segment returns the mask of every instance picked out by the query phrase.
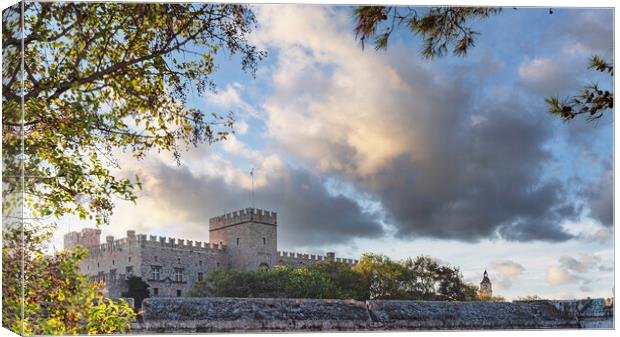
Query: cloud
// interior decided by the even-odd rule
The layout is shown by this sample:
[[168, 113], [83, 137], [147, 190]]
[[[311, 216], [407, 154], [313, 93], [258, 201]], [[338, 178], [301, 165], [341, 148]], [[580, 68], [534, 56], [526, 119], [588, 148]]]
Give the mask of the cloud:
[[[357, 203], [346, 197], [331, 195], [325, 187], [323, 178], [305, 169], [291, 167], [281, 162], [275, 163], [273, 157], [257, 165], [257, 179], [263, 182], [257, 185], [255, 191], [255, 206], [277, 212], [279, 225], [278, 232], [280, 248], [295, 249], [302, 247], [328, 247], [332, 244], [349, 242], [356, 238], [371, 238], [383, 235], [383, 228], [375, 219], [373, 214], [364, 213]], [[140, 230], [158, 232], [171, 228], [176, 231], [175, 235], [200, 238], [207, 241], [209, 218], [246, 207], [250, 207], [250, 187], [245, 180], [246, 172], [238, 171], [227, 171], [221, 160], [217, 160], [215, 166], [221, 166], [221, 172], [215, 173], [206, 168], [199, 173], [190, 171], [186, 166], [172, 167], [156, 161], [143, 165], [139, 173], [144, 181], [144, 196], [140, 198], [137, 205], [129, 210], [133, 214], [140, 213], [144, 216], [139, 223]], [[124, 218], [132, 214], [115, 214], [116, 222], [122, 222]], [[152, 210], [154, 216], [149, 216], [147, 211], [139, 210]], [[162, 213], [171, 214], [159, 220]], [[229, 178], [224, 180], [223, 175]]]
[[224, 90], [213, 92], [210, 91], [205, 94], [205, 98], [206, 102], [219, 107], [231, 109], [236, 112], [240, 112], [255, 117], [259, 117], [259, 114], [254, 107], [247, 102], [242, 98], [241, 93], [244, 89], [243, 85], [235, 82], [231, 84], [227, 84]]
[[574, 59], [567, 60], [563, 55], [558, 55], [556, 59], [544, 58], [537, 58], [523, 62], [519, 67], [518, 73], [519, 75], [519, 81], [525, 88], [538, 95], [545, 96], [565, 95], [568, 91], [578, 87], [578, 74], [582, 73], [587, 66], [583, 59], [582, 62], [578, 62]]
[[610, 53], [613, 47], [613, 25], [608, 23], [613, 22], [613, 11], [601, 8], [602, 9], [595, 9], [581, 10], [575, 13], [573, 20], [568, 20], [566, 24], [560, 27], [560, 33], [570, 42], [574, 45], [574, 48], [580, 48], [591, 54], [595, 53], [600, 54]]
[[578, 280], [576, 277], [569, 273], [565, 270], [557, 266], [549, 266], [546, 271], [546, 279], [549, 284], [553, 286], [565, 285], [577, 282]]
[[584, 254], [578, 259], [568, 256], [564, 256], [560, 257], [559, 261], [564, 268], [570, 271], [580, 273], [584, 273], [596, 267], [600, 261], [600, 257], [592, 254]]
[[587, 187], [584, 192], [583, 192], [592, 218], [600, 222], [600, 224], [608, 228], [613, 226], [613, 198], [614, 200], [613, 181], [614, 177], [613, 168], [610, 168], [603, 172], [595, 184]]
[[496, 289], [501, 290], [505, 290], [511, 287], [513, 282], [518, 281], [519, 277], [524, 273], [526, 269], [520, 264], [510, 260], [505, 260], [503, 261], [495, 261], [491, 263], [491, 265], [494, 271], [499, 272], [499, 278], [494, 279], [494, 284], [500, 286]]
[[281, 148], [325, 174], [335, 174], [378, 198], [400, 237], [428, 237], [474, 241], [484, 238], [502, 238], [515, 241], [563, 241], [574, 237], [559, 226], [560, 220], [577, 216], [577, 206], [567, 197], [565, 187], [560, 181], [543, 177], [544, 166], [553, 158], [546, 145], [552, 138], [551, 117], [532, 109], [513, 95], [505, 99], [477, 100], [470, 88], [481, 85], [468, 77], [465, 68], [457, 71], [440, 69], [414, 58], [401, 58], [413, 52], [410, 48], [393, 44], [385, 54], [362, 51], [350, 31], [350, 17], [317, 6], [275, 7], [264, 6], [258, 12], [259, 21], [263, 23], [255, 38], [275, 50], [276, 64], [264, 80], [272, 85], [272, 95], [267, 97], [262, 107], [266, 114], [269, 134]]

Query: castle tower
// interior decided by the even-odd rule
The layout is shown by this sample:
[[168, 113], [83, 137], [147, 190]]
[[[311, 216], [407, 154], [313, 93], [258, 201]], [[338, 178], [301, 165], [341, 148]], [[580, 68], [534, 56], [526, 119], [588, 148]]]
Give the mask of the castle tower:
[[77, 245], [84, 247], [90, 247], [95, 246], [100, 244], [100, 240], [101, 230], [97, 228], [85, 228], [80, 232], [70, 232], [64, 235], [64, 249], [71, 249]]
[[272, 268], [277, 262], [277, 213], [253, 208], [248, 208], [237, 211], [209, 219], [209, 235], [211, 243], [225, 245], [228, 257], [228, 268], [235, 270], [255, 270], [261, 268]]
[[481, 282], [480, 283], [480, 289], [479, 291], [481, 296], [486, 296], [491, 297], [492, 295], [492, 284], [488, 276], [488, 274], [486, 270], [485, 270], [483, 274], [483, 278]]

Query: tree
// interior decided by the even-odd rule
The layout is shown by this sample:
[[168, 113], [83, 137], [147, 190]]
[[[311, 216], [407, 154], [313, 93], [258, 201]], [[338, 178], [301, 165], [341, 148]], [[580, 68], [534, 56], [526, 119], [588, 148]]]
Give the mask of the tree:
[[360, 273], [355, 272], [349, 264], [343, 262], [331, 261], [321, 261], [305, 267], [308, 269], [324, 275], [333, 283], [336, 289], [336, 293], [332, 298], [352, 299], [363, 300], [369, 298], [368, 289], [364, 283], [364, 279]]
[[[607, 110], [613, 110], [613, 104], [614, 94], [608, 90], [604, 90], [599, 87], [598, 83], [584, 86], [581, 90], [581, 93], [570, 98], [567, 98], [561, 101], [557, 96], [545, 99], [549, 107], [549, 112], [560, 117], [565, 121], [569, 121], [580, 115], [584, 115], [587, 121], [592, 121], [601, 118]], [[603, 73], [608, 73], [613, 79], [614, 73], [614, 66], [595, 55], [590, 60], [590, 68]]]
[[[233, 115], [222, 116], [186, 107], [185, 99], [189, 90], [199, 93], [215, 88], [210, 76], [216, 68], [215, 56], [223, 51], [240, 56], [242, 69], [254, 72], [257, 62], [266, 55], [247, 42], [247, 35], [255, 24], [253, 12], [246, 6], [225, 4], [155, 4], [44, 2], [24, 2], [24, 28], [20, 24], [20, 5], [5, 9], [3, 16], [3, 139], [4, 181], [8, 192], [18, 193], [19, 177], [24, 173], [27, 179], [24, 193], [35, 197], [33, 208], [41, 216], [60, 217], [70, 213], [102, 224], [113, 209], [113, 197], [136, 201], [135, 190], [141, 186], [138, 178], [117, 177], [111, 174], [109, 168], [120, 164], [114, 158], [115, 151], [130, 151], [135, 158], [142, 158], [151, 150], [172, 152], [177, 161], [182, 147], [225, 139], [234, 122]], [[19, 68], [23, 42], [24, 69]], [[24, 111], [21, 115], [22, 98]]]
[[450, 50], [455, 55], [462, 56], [466, 54], [469, 48], [474, 46], [474, 36], [479, 34], [471, 29], [469, 22], [476, 19], [484, 19], [501, 11], [501, 8], [481, 7], [434, 7], [426, 8], [402, 6], [359, 6], [354, 9], [356, 21], [355, 32], [363, 47], [370, 38], [377, 50], [387, 48], [389, 39], [394, 30], [402, 26], [406, 26], [412, 32], [419, 35], [424, 41], [423, 57], [432, 58], [444, 56]]
[[141, 308], [142, 301], [150, 296], [149, 285], [140, 278], [141, 277], [131, 276], [125, 280], [127, 287], [127, 291], [122, 293], [122, 297], [130, 298], [134, 299], [135, 308]]
[[522, 301], [534, 301], [543, 300], [545, 299], [537, 295], [527, 295], [525, 296], [519, 296], [517, 299], [517, 300]]
[[[3, 257], [2, 261], [3, 275], [2, 289], [3, 295], [3, 325], [14, 332], [26, 335], [123, 333], [129, 330], [131, 321], [135, 319], [135, 313], [124, 300], [117, 302], [103, 297], [103, 284], [89, 281], [87, 276], [79, 274], [78, 262], [89, 254], [86, 249], [79, 247], [72, 251], [62, 251], [50, 256], [44, 254], [43, 244], [51, 234], [50, 230], [43, 231], [39, 228], [3, 228]], [[24, 247], [21, 248], [22, 238]]]
[[463, 281], [459, 268], [439, 265], [435, 260], [421, 255], [415, 259], [407, 259], [403, 261], [393, 261], [385, 256], [372, 254], [364, 254], [353, 270], [362, 274], [366, 281], [370, 299], [391, 299], [412, 300], [467, 301], [476, 299], [476, 287]]
[[[120, 167], [113, 154], [117, 151], [126, 151], [141, 159], [150, 151], [171, 151], [178, 162], [182, 147], [225, 139], [234, 122], [233, 115], [211, 114], [185, 106], [187, 91], [202, 92], [216, 88], [209, 77], [216, 68], [215, 55], [224, 52], [241, 57], [241, 68], [253, 74], [257, 62], [266, 55], [247, 42], [246, 37], [256, 23], [252, 12], [247, 6], [223, 4], [138, 4], [51, 2], [24, 2], [4, 10], [2, 19], [3, 61], [2, 97], [3, 215], [4, 240], [3, 251], [3, 319], [15, 331], [25, 333], [108, 333], [126, 330], [133, 311], [99, 295], [100, 286], [77, 273], [77, 264], [85, 255], [84, 251], [65, 252], [49, 257], [43, 255], [43, 248], [54, 226], [43, 228], [31, 221], [46, 218], [50, 222], [70, 213], [103, 224], [113, 209], [113, 197], [136, 201], [136, 189], [140, 188], [139, 177], [130, 178], [112, 175], [109, 167]], [[87, 322], [86, 326], [75, 324], [76, 320]]]

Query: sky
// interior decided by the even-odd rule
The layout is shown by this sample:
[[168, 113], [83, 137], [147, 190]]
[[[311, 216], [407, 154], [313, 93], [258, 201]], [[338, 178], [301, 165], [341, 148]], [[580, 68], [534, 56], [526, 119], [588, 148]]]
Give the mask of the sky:
[[[144, 185], [136, 205], [120, 200], [102, 235], [122, 237], [129, 228], [147, 234], [208, 241], [208, 218], [252, 206], [250, 169], [254, 168], [254, 206], [278, 212], [278, 250], [321, 254], [333, 250], [338, 257], [357, 258], [364, 253], [380, 253], [395, 259], [427, 255], [442, 263], [460, 267], [466, 281], [478, 284], [487, 269], [496, 294], [510, 299], [530, 295], [559, 299], [612, 296], [613, 285], [613, 121], [611, 112], [593, 123], [579, 118], [567, 124], [547, 113], [546, 96], [569, 96], [585, 84], [596, 82], [611, 89], [611, 79], [587, 69], [589, 56], [597, 54], [610, 59], [613, 54], [613, 10], [603, 9], [542, 9], [531, 8], [505, 9], [498, 15], [472, 23], [478, 34], [475, 45], [465, 57], [448, 56], [433, 60], [421, 58], [421, 41], [405, 29], [393, 35], [386, 51], [362, 48], [355, 38], [352, 8], [344, 6], [292, 5], [260, 5], [254, 7], [259, 25], [252, 33], [249, 41], [269, 53], [254, 76], [240, 70], [239, 58], [218, 55], [219, 68], [213, 76], [218, 90], [204, 94], [188, 93], [188, 105], [209, 113], [235, 112], [235, 134], [224, 142], [187, 149], [178, 166], [171, 153], [153, 152], [140, 162], [119, 150], [120, 176], [140, 175]], [[66, 217], [54, 236], [53, 245], [60, 250], [65, 232], [95, 225]]]

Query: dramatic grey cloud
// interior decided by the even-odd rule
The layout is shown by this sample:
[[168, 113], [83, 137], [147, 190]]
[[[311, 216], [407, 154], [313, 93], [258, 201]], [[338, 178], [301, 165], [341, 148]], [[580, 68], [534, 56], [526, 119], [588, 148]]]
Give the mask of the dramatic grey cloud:
[[[288, 245], [289, 249], [302, 246], [322, 247], [330, 244], [347, 242], [355, 238], [381, 236], [384, 231], [373, 215], [364, 213], [356, 203], [346, 197], [329, 195], [320, 177], [305, 170], [283, 166], [275, 177], [258, 186], [255, 191], [257, 207], [278, 212], [278, 227], [279, 242]], [[190, 233], [205, 240], [208, 232], [208, 218], [250, 206], [250, 190], [235, 183], [228, 183], [221, 177], [203, 174], [199, 175], [192, 173], [185, 167], [172, 167], [162, 164], [155, 164], [141, 173], [145, 182], [145, 197], [156, 201], [156, 207], [169, 210], [177, 215], [179, 221], [195, 224]]]
[[584, 193], [591, 217], [599, 221], [605, 227], [613, 227], [613, 197], [614, 199], [613, 190], [613, 181], [614, 175], [612, 166], [603, 172], [595, 184], [587, 187]]
[[[288, 19], [299, 14], [300, 7], [259, 11], [263, 24], [257, 39], [278, 51], [278, 59], [270, 78], [274, 94], [267, 98], [263, 108], [266, 112], [270, 136], [285, 150], [325, 173], [335, 174], [377, 197], [386, 211], [388, 220], [400, 237], [429, 237], [470, 241], [498, 237], [514, 241], [562, 241], [574, 237], [560, 226], [561, 221], [575, 218], [579, 213], [578, 205], [568, 198], [566, 188], [561, 181], [544, 175], [545, 166], [554, 159], [547, 146], [554, 135], [554, 118], [534, 108], [509, 88], [492, 88], [485, 96], [472, 89], [484, 86], [484, 80], [473, 80], [476, 66], [453, 69], [399, 56], [413, 51], [402, 46], [392, 45], [388, 54], [364, 53], [349, 35], [339, 33], [346, 28], [347, 18], [327, 16], [320, 9], [305, 7], [302, 14], [307, 20], [298, 22]], [[307, 83], [309, 77], [321, 82], [320, 86]], [[303, 92], [300, 97], [291, 92]]]

